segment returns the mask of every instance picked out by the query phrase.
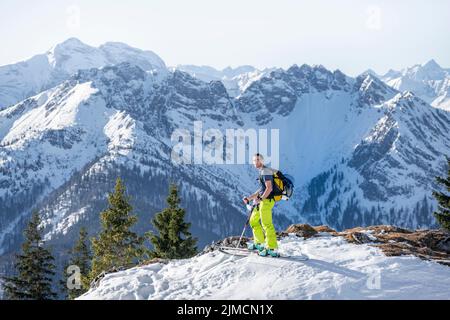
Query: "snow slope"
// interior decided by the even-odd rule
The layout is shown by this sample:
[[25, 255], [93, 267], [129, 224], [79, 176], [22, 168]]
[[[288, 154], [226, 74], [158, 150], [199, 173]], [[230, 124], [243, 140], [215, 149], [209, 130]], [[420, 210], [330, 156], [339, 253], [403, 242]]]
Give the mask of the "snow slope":
[[280, 251], [293, 255], [307, 254], [310, 260], [305, 261], [265, 258], [254, 255], [247, 257], [232, 256], [215, 251], [184, 260], [172, 260], [168, 264], [156, 263], [106, 275], [97, 288], [93, 288], [78, 299], [84, 300], [91, 299], [140, 299], [144, 300], [163, 299], [333, 299], [450, 299], [450, 268], [433, 262], [424, 261], [412, 256], [392, 257], [384, 256], [379, 249], [366, 245], [350, 244], [340, 237], [333, 237], [326, 233], [321, 233], [319, 237], [310, 238], [306, 240], [293, 235], [280, 240]]

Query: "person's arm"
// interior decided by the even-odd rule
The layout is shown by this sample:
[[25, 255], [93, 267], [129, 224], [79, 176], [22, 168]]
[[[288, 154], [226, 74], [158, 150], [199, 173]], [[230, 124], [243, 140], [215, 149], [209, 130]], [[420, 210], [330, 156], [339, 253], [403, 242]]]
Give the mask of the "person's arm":
[[249, 202], [249, 201], [254, 200], [256, 199], [261, 189], [258, 189], [256, 192], [251, 195], [247, 197], [243, 197], [245, 198], [243, 199], [246, 204], [250, 203]]
[[258, 200], [263, 200], [265, 199], [269, 196], [273, 189], [272, 180], [269, 179], [265, 181], [265, 185], [266, 187], [264, 193], [258, 198], [260, 190], [260, 189], [250, 196], [243, 199], [246, 204], [248, 204], [250, 200], [256, 200], [258, 203], [259, 201]]

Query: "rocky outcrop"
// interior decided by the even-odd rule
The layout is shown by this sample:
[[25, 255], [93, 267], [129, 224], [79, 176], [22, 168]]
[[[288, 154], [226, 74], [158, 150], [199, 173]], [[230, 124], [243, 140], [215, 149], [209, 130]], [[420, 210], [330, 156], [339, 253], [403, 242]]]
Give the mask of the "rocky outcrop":
[[425, 230], [417, 230], [413, 231], [389, 225], [377, 225], [379, 226], [359, 227], [345, 230], [341, 232], [329, 232], [334, 236], [341, 236], [351, 243], [359, 244], [366, 243], [372, 245], [381, 249], [385, 255], [392, 256], [413, 255], [425, 260], [432, 260], [450, 266], [450, 234], [442, 230], [437, 229]]
[[[308, 224], [293, 224], [283, 231], [276, 233], [279, 239], [285, 237], [294, 235], [305, 239], [322, 236], [327, 233], [332, 236], [337, 236], [345, 238], [348, 242], [356, 244], [368, 244], [380, 248], [386, 256], [392, 256], [413, 255], [425, 260], [431, 260], [446, 265], [450, 266], [450, 234], [442, 230], [437, 229], [425, 230], [409, 230], [390, 225], [380, 225], [364, 227], [358, 227], [338, 232], [331, 228], [325, 225], [319, 226], [312, 226]], [[229, 237], [214, 243], [206, 248], [202, 253], [210, 252], [221, 246], [239, 247], [246, 248], [246, 242], [252, 238], [243, 237], [239, 243], [239, 237]]]
[[294, 224], [289, 226], [286, 230], [278, 234], [282, 237], [291, 234], [295, 234], [296, 236], [306, 238], [304, 239], [310, 238], [314, 236], [319, 232], [311, 226], [307, 224]]

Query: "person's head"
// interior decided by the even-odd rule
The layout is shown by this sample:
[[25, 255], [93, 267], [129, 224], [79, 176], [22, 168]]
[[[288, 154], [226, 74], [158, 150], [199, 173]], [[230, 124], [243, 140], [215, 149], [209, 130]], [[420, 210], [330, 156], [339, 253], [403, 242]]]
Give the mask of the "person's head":
[[264, 158], [261, 154], [257, 153], [253, 156], [253, 164], [257, 169], [261, 168], [264, 164]]

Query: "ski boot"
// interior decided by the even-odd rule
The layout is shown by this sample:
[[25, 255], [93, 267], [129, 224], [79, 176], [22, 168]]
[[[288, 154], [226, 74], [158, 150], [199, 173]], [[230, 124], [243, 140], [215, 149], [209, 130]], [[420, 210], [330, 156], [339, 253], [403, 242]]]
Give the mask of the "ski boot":
[[247, 249], [251, 251], [256, 250], [260, 251], [264, 250], [264, 246], [260, 244], [248, 243], [247, 248]]
[[264, 257], [266, 256], [270, 256], [275, 258], [280, 257], [280, 256], [279, 252], [275, 249], [270, 249], [264, 248], [263, 250], [259, 251], [258, 255]]

